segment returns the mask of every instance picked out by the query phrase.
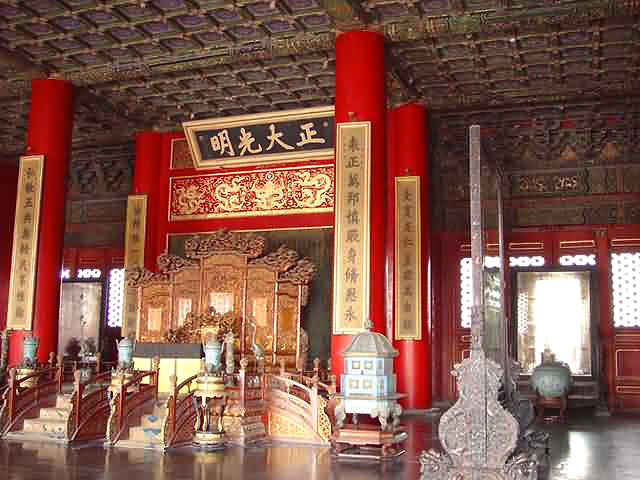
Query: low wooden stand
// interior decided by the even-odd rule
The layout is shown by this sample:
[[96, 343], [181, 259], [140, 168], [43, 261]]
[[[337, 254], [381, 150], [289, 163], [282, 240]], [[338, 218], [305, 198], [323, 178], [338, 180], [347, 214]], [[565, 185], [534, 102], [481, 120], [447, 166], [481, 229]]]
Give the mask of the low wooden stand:
[[[535, 407], [538, 421], [551, 421], [566, 422], [567, 418], [566, 415], [568, 400], [566, 395], [564, 396], [556, 397], [540, 396], [536, 396]], [[546, 408], [552, 408], [560, 410], [557, 416], [545, 416], [544, 413]]]
[[382, 431], [379, 425], [358, 425], [348, 424], [341, 428], [331, 437], [332, 451], [333, 455], [340, 459], [370, 460], [379, 461], [391, 461], [406, 452], [399, 445], [409, 436], [402, 425], [387, 431]]

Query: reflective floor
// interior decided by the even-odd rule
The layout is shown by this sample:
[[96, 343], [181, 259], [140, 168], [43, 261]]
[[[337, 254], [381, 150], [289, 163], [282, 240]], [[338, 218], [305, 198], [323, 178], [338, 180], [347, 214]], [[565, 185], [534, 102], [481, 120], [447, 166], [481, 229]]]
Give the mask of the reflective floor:
[[[332, 461], [329, 449], [278, 445], [261, 448], [230, 448], [222, 452], [200, 452], [187, 447], [163, 454], [158, 451], [126, 449], [105, 449], [99, 446], [74, 448], [36, 442], [16, 442], [0, 441], [0, 479], [23, 480], [64, 479], [85, 480], [170, 480], [194, 479], [257, 480], [306, 480], [329, 479], [364, 480], [418, 479], [419, 475], [417, 456], [421, 450], [436, 445], [433, 424], [428, 419], [412, 417], [406, 420], [411, 434], [405, 445], [407, 452], [401, 459], [386, 467], [373, 464], [357, 464]], [[640, 478], [640, 417], [624, 416], [606, 417], [574, 416], [567, 425], [544, 426], [552, 433], [550, 467], [541, 478], [551, 480], [636, 480]]]

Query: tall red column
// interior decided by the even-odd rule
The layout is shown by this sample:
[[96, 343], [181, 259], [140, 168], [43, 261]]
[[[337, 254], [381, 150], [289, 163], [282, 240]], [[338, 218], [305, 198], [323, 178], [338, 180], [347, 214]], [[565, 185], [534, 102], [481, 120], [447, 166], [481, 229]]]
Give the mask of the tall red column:
[[[372, 32], [355, 31], [341, 34], [336, 41], [336, 88], [335, 115], [336, 123], [355, 121], [371, 121], [371, 127], [370, 252], [370, 307], [369, 316], [372, 322], [374, 331], [385, 333], [385, 254], [386, 164], [386, 142], [385, 125], [386, 121], [385, 62], [384, 39], [382, 35]], [[352, 335], [332, 335], [331, 349], [332, 369], [339, 379], [344, 367], [341, 353], [351, 340]]]
[[[427, 129], [426, 108], [417, 104], [408, 104], [392, 109], [388, 117], [389, 142], [388, 151], [388, 207], [387, 254], [391, 259], [388, 263], [388, 277], [392, 279], [394, 275], [395, 237], [395, 194], [395, 176], [416, 176], [420, 178], [421, 270], [421, 282], [422, 286], [421, 299], [422, 338], [418, 340], [402, 340], [394, 339], [394, 347], [400, 352], [395, 362], [395, 369], [398, 391], [409, 395], [402, 403], [406, 409], [425, 409], [430, 407], [432, 399], [430, 346], [431, 328], [429, 303], [431, 286], [430, 281], [431, 255], [428, 192], [429, 181], [428, 172], [427, 141], [428, 136]], [[392, 293], [396, 281], [388, 281]], [[391, 308], [390, 316], [394, 316], [395, 308]], [[396, 296], [392, 295], [392, 307]]]
[[[45, 155], [36, 273], [33, 326], [33, 335], [39, 338], [38, 357], [40, 361], [46, 361], [50, 352], [57, 352], [58, 327], [62, 258], [64, 238], [66, 183], [71, 146], [74, 103], [73, 98], [73, 86], [69, 81], [52, 79], [32, 80], [32, 95], [26, 143], [26, 155]], [[10, 365], [19, 362], [22, 354], [22, 339], [26, 332], [16, 331], [11, 334], [10, 347]]]
[[0, 203], [4, 206], [0, 211], [0, 224], [3, 228], [0, 232], [0, 252], [4, 252], [0, 257], [0, 329], [4, 329], [6, 325], [7, 317], [9, 286], [11, 270], [11, 257], [13, 238], [13, 233], [19, 168], [17, 164], [0, 165]]
[[162, 152], [162, 133], [156, 132], [141, 132], [136, 135], [136, 151], [134, 167], [132, 194], [147, 194], [147, 210], [145, 232], [145, 267], [150, 270], [155, 270], [156, 263], [158, 215], [160, 206], [158, 200], [158, 186], [160, 182], [160, 167]]

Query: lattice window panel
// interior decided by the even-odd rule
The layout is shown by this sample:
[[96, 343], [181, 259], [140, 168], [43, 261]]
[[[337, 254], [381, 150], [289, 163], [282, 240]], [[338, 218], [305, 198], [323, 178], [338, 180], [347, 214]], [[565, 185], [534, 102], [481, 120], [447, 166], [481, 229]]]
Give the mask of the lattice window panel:
[[528, 333], [528, 320], [529, 300], [527, 292], [519, 292], [517, 300], [517, 308], [518, 328], [518, 332], [520, 335], [524, 335]]
[[[471, 306], [472, 302], [471, 281], [471, 257], [465, 257], [460, 260], [460, 328], [471, 328]], [[512, 256], [508, 258], [510, 267], [542, 267], [545, 263], [544, 257], [540, 256]], [[500, 264], [498, 256], [485, 256], [485, 266], [488, 268], [498, 268]]]
[[562, 266], [596, 266], [596, 254], [578, 254], [576, 255], [564, 255], [559, 258], [559, 264]]
[[124, 268], [110, 269], [108, 283], [108, 299], [107, 322], [109, 327], [121, 327], [122, 323], [124, 300]]
[[71, 272], [69, 268], [62, 268], [61, 273], [61, 279], [65, 280], [66, 279], [70, 279], [71, 277]]
[[639, 310], [640, 304], [640, 252], [633, 253], [611, 253], [611, 272], [614, 327], [640, 327], [640, 314]]
[[545, 265], [545, 260], [543, 256], [513, 256], [509, 257], [509, 267], [541, 267]]
[[97, 279], [101, 277], [102, 273], [100, 269], [97, 269], [85, 268], [83, 269], [78, 269], [76, 275], [77, 279]]

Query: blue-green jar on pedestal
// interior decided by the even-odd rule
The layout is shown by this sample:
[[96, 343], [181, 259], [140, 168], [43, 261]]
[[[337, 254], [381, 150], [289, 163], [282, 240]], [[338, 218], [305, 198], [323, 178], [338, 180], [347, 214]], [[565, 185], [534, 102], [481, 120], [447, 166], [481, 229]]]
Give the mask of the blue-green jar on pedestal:
[[530, 388], [540, 396], [549, 397], [563, 397], [568, 395], [572, 382], [572, 374], [570, 368], [566, 363], [556, 360], [554, 354], [547, 348], [542, 354], [542, 362], [533, 370], [530, 380]]
[[25, 336], [23, 339], [23, 364], [26, 366], [35, 366], [37, 362], [36, 355], [39, 343], [39, 339], [34, 336]]
[[134, 350], [134, 343], [132, 339], [128, 337], [125, 337], [117, 343], [118, 353], [118, 364], [119, 368], [126, 369], [130, 368], [132, 364], [133, 348]]

